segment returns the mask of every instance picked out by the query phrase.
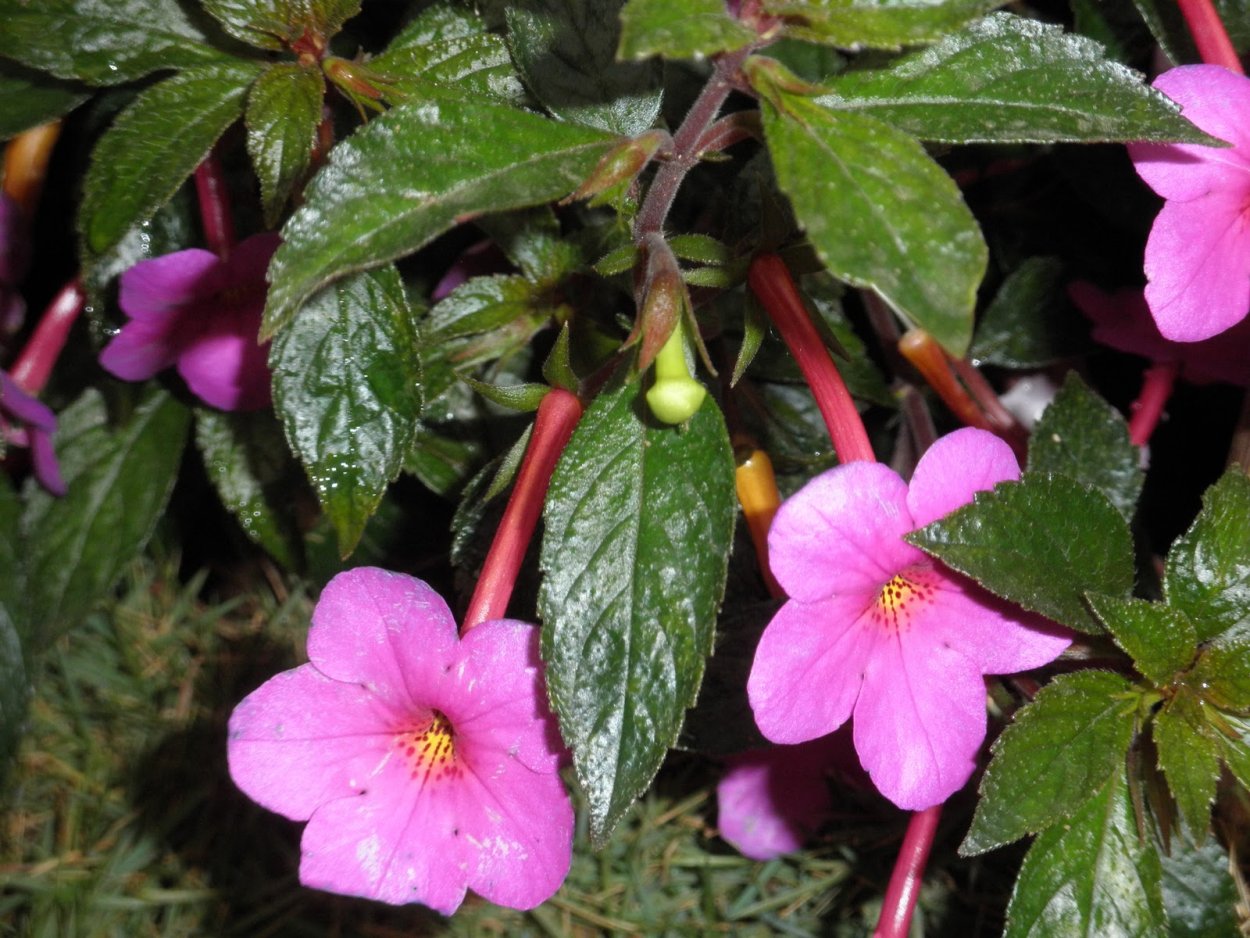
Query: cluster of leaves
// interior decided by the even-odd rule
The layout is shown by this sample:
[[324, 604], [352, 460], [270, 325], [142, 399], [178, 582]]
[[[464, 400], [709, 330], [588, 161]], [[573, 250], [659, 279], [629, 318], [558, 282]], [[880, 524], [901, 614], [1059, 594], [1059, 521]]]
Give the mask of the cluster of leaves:
[[[873, 429], [897, 437], [893, 398], [841, 305], [849, 287], [866, 290], [960, 358], [973, 343], [979, 290], [987, 272], [1015, 272], [983, 317], [975, 343], [1001, 365], [1038, 365], [1058, 357], [1045, 335], [1038, 260], [992, 255], [981, 225], [937, 154], [954, 145], [1088, 143], [1131, 140], [1211, 142], [1094, 40], [975, 0], [911, 4], [778, 0], [742, 4], [737, 18], [718, 0], [529, 0], [516, 4], [410, 3], [399, 18], [351, 0], [0, 0], [0, 129], [6, 136], [80, 108], [125, 106], [95, 140], [77, 215], [82, 272], [106, 316], [115, 275], [140, 258], [191, 243], [183, 184], [214, 147], [233, 153], [237, 185], [259, 188], [256, 222], [282, 228], [260, 338], [271, 339], [275, 417], [194, 412], [196, 449], [224, 503], [274, 559], [299, 570], [329, 528], [344, 558], [356, 549], [401, 473], [460, 503], [452, 553], [470, 567], [489, 526], [486, 502], [507, 484], [517, 456], [488, 462], [515, 440], [515, 423], [483, 400], [531, 408], [546, 381], [577, 391], [589, 405], [550, 484], [541, 549], [538, 609], [553, 704], [587, 800], [592, 839], [600, 845], [654, 776], [699, 695], [722, 609], [731, 618], [760, 591], [734, 578], [733, 434], [748, 433], [775, 454], [790, 488], [830, 461], [817, 413], [741, 283], [752, 253], [779, 249], [810, 277], [814, 305], [843, 353], [855, 396], [879, 407]], [[1163, 928], [1155, 828], [1165, 843], [1173, 827], [1168, 791], [1191, 840], [1202, 841], [1221, 760], [1244, 782], [1250, 769], [1240, 721], [1250, 707], [1250, 678], [1239, 671], [1238, 619], [1250, 605], [1235, 571], [1246, 564], [1244, 534], [1245, 480], [1226, 478], [1189, 534], [1171, 551], [1162, 602], [1134, 599], [1134, 545], [1129, 526], [1143, 479], [1120, 422], [1094, 394], [1071, 385], [1035, 436], [1026, 477], [916, 536], [918, 545], [1007, 598], [1103, 642], [1116, 671], [1080, 670], [1044, 690], [998, 746], [968, 849], [981, 850], [1039, 831], [1012, 910], [1018, 934], [1059, 934], [1053, 899], [1070, 883], [1142, 869], [1140, 891], [1116, 891], [1116, 914]], [[91, 389], [61, 416], [69, 501], [0, 491], [0, 552], [1, 610], [6, 643], [31, 653], [30, 622], [71, 624], [145, 540], [175, 478], [191, 411], [155, 391], [112, 427]], [[683, 317], [711, 365], [736, 360], [732, 374], [683, 428], [658, 424], [643, 405], [644, 367]], [[501, 271], [472, 277], [435, 303], [428, 287], [467, 239], [467, 221], [492, 243]], [[1158, 42], [1184, 54], [1176, 24], [1143, 0], [1143, 17]], [[6, 681], [4, 732], [16, 734], [25, 683]], [[1076, 16], [1103, 39], [1127, 33], [1083, 3]], [[1118, 845], [1081, 860], [1076, 840], [1112, 832]], [[1078, 908], [1092, 929], [1105, 913], [1104, 891]], [[302, 477], [325, 522], [306, 521]], [[699, 159], [740, 143], [732, 163]], [[1067, 739], [1100, 748], [1088, 764]]]

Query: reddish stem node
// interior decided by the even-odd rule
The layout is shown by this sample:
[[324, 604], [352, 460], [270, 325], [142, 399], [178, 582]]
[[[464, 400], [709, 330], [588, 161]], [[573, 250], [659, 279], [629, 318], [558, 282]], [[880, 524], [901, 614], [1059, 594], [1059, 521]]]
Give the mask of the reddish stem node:
[[935, 836], [942, 806], [936, 805], [911, 815], [906, 833], [885, 894], [881, 915], [874, 933], [874, 938], [903, 938], [907, 935], [923, 878], [924, 871]]
[[539, 407], [533, 431], [514, 487], [491, 546], [463, 621], [462, 635], [481, 623], [504, 617], [519, 571], [542, 509], [547, 489], [558, 459], [582, 414], [582, 406], [575, 394], [555, 387], [543, 399]]
[[755, 256], [749, 269], [748, 282], [796, 360], [811, 390], [827, 426], [839, 462], [876, 459], [865, 429], [852, 399], [829, 353], [811, 320], [789, 270], [778, 255], [766, 253]]
[[10, 376], [17, 385], [28, 394], [37, 395], [43, 390], [54, 366], [65, 346], [70, 330], [84, 307], [85, 295], [77, 276], [57, 293], [45, 311], [36, 328], [10, 370]]
[[229, 193], [222, 165], [215, 152], [211, 152], [196, 168], [194, 176], [205, 240], [210, 250], [224, 258], [234, 246], [235, 235], [229, 200]]
[[1179, 5], [1203, 62], [1222, 66], [1238, 74], [1246, 74], [1226, 30], [1211, 0], [1179, 0]]
[[1174, 362], [1155, 364], [1146, 370], [1141, 390], [1137, 398], [1131, 406], [1131, 416], [1129, 422], [1129, 434], [1132, 444], [1141, 447], [1148, 443], [1162, 416], [1163, 411], [1171, 395], [1178, 372], [1178, 365]]

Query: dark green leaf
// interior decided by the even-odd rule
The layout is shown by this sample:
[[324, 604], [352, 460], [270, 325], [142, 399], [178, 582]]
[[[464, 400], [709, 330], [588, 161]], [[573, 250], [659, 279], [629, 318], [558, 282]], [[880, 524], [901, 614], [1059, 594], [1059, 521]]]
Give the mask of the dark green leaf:
[[1062, 476], [1028, 474], [1018, 483], [999, 484], [991, 493], [978, 493], [973, 503], [910, 535], [907, 539], [960, 572], [967, 574], [998, 595], [1080, 631], [1098, 634], [1104, 629], [1085, 604], [1084, 594], [1094, 592], [1126, 596], [1134, 583], [1133, 544], [1128, 524], [1104, 496]]
[[1096, 796], [1082, 804], [1067, 824], [1054, 826], [1038, 837], [1026, 857], [1008, 909], [1005, 938], [1161, 938], [1169, 933], [1162, 897], [1160, 859], [1153, 842], [1141, 842], [1122, 774], [1116, 773]]
[[847, 49], [858, 49], [863, 47], [892, 49], [935, 40], [999, 5], [1001, 0], [763, 0], [764, 11], [785, 18], [785, 35]]
[[592, 839], [602, 844], [629, 805], [648, 785], [680, 730], [685, 709], [694, 703], [713, 640], [717, 609], [723, 593], [735, 515], [733, 454], [719, 409], [709, 400], [681, 430], [650, 425], [636, 384], [597, 398], [583, 417], [553, 476], [546, 506], [541, 565], [545, 574], [539, 599], [548, 685], [565, 741], [570, 745], [579, 780], [588, 797]]
[[[1171, 61], [1180, 63], [1198, 61], [1200, 57], [1187, 26], [1179, 5], [1168, 0], [1133, 0], [1135, 6], [1154, 38]], [[1215, 3], [1217, 9], [1221, 3]]]
[[0, 478], [0, 615], [7, 612], [9, 625], [15, 628], [23, 646], [29, 637], [28, 625], [25, 566], [25, 549], [21, 539], [21, 502], [6, 478]]
[[302, 546], [294, 517], [292, 496], [298, 485], [297, 469], [284, 442], [280, 425], [269, 411], [231, 413], [202, 409], [196, 416], [196, 442], [203, 458], [208, 476], [225, 505], [239, 522], [245, 533], [287, 569], [296, 569], [301, 563]]
[[1206, 838], [1210, 825], [1210, 815], [1220, 771], [1220, 754], [1217, 742], [1203, 712], [1204, 704], [1198, 694], [1182, 687], [1155, 716], [1153, 723], [1153, 737], [1158, 754], [1159, 763], [1193, 843], [1200, 843]]
[[254, 83], [248, 97], [245, 118], [247, 129], [247, 148], [260, 182], [265, 226], [275, 227], [287, 200], [309, 166], [318, 124], [321, 119], [326, 85], [320, 69], [290, 63], [274, 63]]
[[1206, 640], [1250, 620], [1250, 513], [1250, 478], [1233, 468], [1227, 471], [1223, 477], [1205, 493], [1203, 509], [1189, 529], [1175, 541], [1167, 557], [1164, 587], [1168, 602], [1184, 611], [1194, 621], [1200, 640]]
[[1033, 702], [1019, 712], [1015, 720], [992, 745], [993, 756], [980, 786], [980, 798], [972, 826], [959, 849], [964, 856], [981, 853], [1045, 829], [1068, 816], [1114, 774], [1120, 774], [1137, 722], [1137, 698], [1128, 680], [1108, 672], [1088, 670], [1061, 676], [1042, 689]]
[[1035, 427], [1029, 443], [1028, 466], [1030, 471], [1063, 475], [1106, 496], [1128, 521], [1132, 520], [1144, 478], [1140, 466], [1140, 450], [1130, 442], [1127, 424], [1119, 413], [1086, 385], [1076, 372], [1071, 371], [1062, 388]]
[[756, 40], [756, 32], [730, 15], [723, 0], [628, 0], [621, 11], [621, 37], [617, 55], [624, 60], [637, 60], [657, 55], [669, 59], [699, 58], [740, 48]]
[[27, 673], [26, 658], [17, 628], [10, 617], [8, 608], [0, 602], [0, 783], [3, 781], [11, 759], [16, 754], [22, 735], [30, 694], [30, 681]]
[[1038, 368], [1085, 352], [1089, 346], [1087, 339], [1088, 325], [1068, 299], [1065, 289], [1070, 277], [1062, 261], [1052, 257], [1034, 257], [1026, 260], [1006, 278], [992, 301], [979, 318], [970, 356], [977, 362], [1019, 369]]
[[495, 275], [471, 278], [432, 308], [426, 329], [428, 343], [442, 344], [469, 336], [488, 334], [478, 341], [463, 347], [457, 345], [451, 356], [453, 363], [463, 366], [504, 356], [528, 343], [532, 336], [546, 325], [556, 311], [549, 305], [551, 297], [520, 275]]
[[618, 17], [622, 0], [530, 0], [526, 3], [507, 6], [509, 39], [515, 60], [529, 89], [550, 112], [559, 118], [625, 136], [636, 136], [649, 128], [659, 114], [661, 98], [659, 63], [626, 63], [615, 61], [622, 26]]
[[580, 266], [582, 258], [579, 249], [564, 236], [558, 219], [549, 207], [544, 206], [525, 211], [487, 215], [477, 220], [476, 224], [516, 267], [531, 281], [546, 286], [554, 284]]
[[131, 228], [149, 219], [201, 162], [221, 134], [240, 116], [246, 91], [259, 70], [249, 65], [234, 63], [185, 71], [141, 93], [96, 145], [84, 183], [79, 225], [88, 251], [99, 256], [113, 247]]
[[422, 12], [395, 37], [384, 52], [369, 61], [369, 70], [394, 81], [394, 85], [382, 88], [388, 97], [408, 95], [424, 97], [427, 83], [509, 102], [519, 102], [525, 94], [503, 37], [489, 31], [480, 17], [470, 10], [435, 5]]
[[22, 523], [27, 546], [28, 594], [36, 647], [44, 647], [79, 621], [144, 546], [165, 506], [179, 467], [189, 419], [188, 410], [163, 392], [151, 391], [121, 423], [111, 427], [101, 395], [89, 390], [60, 415], [55, 444], [68, 494], [58, 499], [38, 489], [30, 490]]
[[397, 476], [414, 437], [422, 403], [422, 381], [415, 322], [406, 300], [402, 283], [393, 266], [347, 279], [315, 296], [275, 342], [270, 352], [276, 410], [282, 418], [290, 446], [302, 463], [337, 534], [340, 556], [351, 554], [390, 482]]
[[1191, 664], [1197, 651], [1197, 636], [1193, 625], [1182, 612], [1166, 605], [1135, 598], [1125, 598], [1090, 593], [1086, 598], [1095, 613], [1120, 646], [1127, 652], [1142, 675], [1159, 686], [1171, 685], [1179, 673]]
[[1162, 892], [1168, 919], [1168, 938], [1241, 938], [1236, 909], [1238, 898], [1236, 886], [1229, 872], [1229, 855], [1214, 838], [1209, 838], [1199, 847], [1193, 847], [1183, 841], [1172, 841], [1170, 855], [1162, 857]]
[[918, 141], [878, 121], [858, 114], [825, 110], [810, 100], [777, 92], [764, 102], [763, 116], [766, 139], [779, 182], [826, 267], [837, 277], [856, 286], [872, 288], [911, 324], [925, 329], [953, 355], [963, 356], [971, 337], [976, 290], [986, 268], [987, 250], [979, 229], [953, 181], [926, 153]]
[[270, 266], [271, 285], [263, 332], [269, 336], [282, 327], [314, 292], [338, 277], [390, 261], [419, 248], [456, 223], [478, 214], [540, 204], [565, 196], [586, 176], [611, 141], [597, 132], [503, 106], [467, 100], [403, 104], [377, 118], [333, 150], [327, 164], [307, 189], [304, 203], [283, 229], [284, 242]]
[[67, 79], [78, 79], [95, 85], [112, 85], [132, 81], [159, 69], [188, 68], [224, 60], [227, 56], [212, 45], [184, 4], [173, 0], [0, 0], [0, 51], [31, 67]]
[[491, 385], [465, 376], [464, 380], [479, 394], [491, 402], [512, 410], [527, 412], [534, 412], [550, 389], [547, 385], [539, 383], [531, 383], [504, 385]]
[[307, 33], [325, 40], [335, 35], [346, 21], [360, 11], [360, 0], [203, 0], [204, 8], [217, 19], [226, 31], [236, 38], [260, 48], [279, 50], [298, 40]]
[[1221, 754], [1230, 772], [1239, 781], [1243, 788], [1250, 789], [1250, 722], [1232, 714], [1219, 714], [1217, 719], [1211, 721], [1217, 730], [1215, 736], [1221, 748]]
[[0, 141], [6, 140], [24, 131], [61, 117], [79, 105], [87, 96], [80, 87], [71, 83], [59, 81], [49, 76], [22, 68], [13, 63], [0, 59]]
[[668, 240], [669, 245], [675, 255], [680, 259], [713, 266], [721, 266], [729, 264], [732, 259], [732, 253], [727, 245], [716, 239], [705, 235], [693, 234], [674, 235]]
[[1205, 699], [1221, 709], [1243, 713], [1250, 713], [1250, 636], [1240, 630], [1233, 634], [1218, 637], [1202, 650], [1186, 682], [1192, 687], [1198, 688]]
[[1102, 46], [1084, 37], [1065, 33], [1061, 27], [999, 12], [985, 18], [929, 47], [905, 56], [885, 68], [850, 71], [830, 81], [831, 95], [821, 100], [829, 106], [867, 113], [922, 139], [954, 143], [1079, 141], [1084, 142], [1145, 140], [1211, 143], [1211, 139], [1179, 115], [1179, 109], [1168, 98], [1144, 84], [1141, 75], [1107, 58]]
[[570, 329], [567, 321], [562, 324], [556, 341], [543, 365], [542, 372], [544, 379], [550, 386], [561, 388], [576, 394], [580, 387], [580, 381], [572, 365], [570, 355]]

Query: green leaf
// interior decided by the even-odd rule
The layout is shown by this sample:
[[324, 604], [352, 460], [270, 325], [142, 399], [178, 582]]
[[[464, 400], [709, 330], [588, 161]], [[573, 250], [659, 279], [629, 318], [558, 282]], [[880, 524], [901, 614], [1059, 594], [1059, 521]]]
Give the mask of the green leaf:
[[144, 91], [122, 112], [96, 145], [83, 185], [84, 194], [78, 222], [88, 251], [99, 256], [109, 250], [133, 227], [149, 219], [195, 169], [229, 125], [240, 116], [245, 93], [259, 71], [252, 65], [233, 63], [185, 71]]
[[2, 783], [11, 759], [16, 754], [23, 732], [30, 694], [31, 683], [28, 675], [26, 658], [18, 630], [4, 604], [0, 604], [0, 783]]
[[1194, 847], [1182, 841], [1172, 841], [1170, 855], [1162, 857], [1162, 892], [1168, 919], [1168, 938], [1241, 938], [1236, 910], [1238, 899], [1236, 884], [1229, 872], [1229, 854], [1214, 838], [1208, 838], [1200, 847]]
[[1029, 443], [1028, 466], [1030, 471], [1063, 475], [1106, 496], [1128, 522], [1132, 520], [1144, 479], [1140, 464], [1140, 450], [1130, 442], [1126, 421], [1116, 410], [1087, 386], [1075, 371], [1070, 371], [1061, 389], [1036, 425]]
[[1218, 745], [1203, 711], [1204, 704], [1197, 693], [1182, 687], [1153, 718], [1153, 737], [1158, 754], [1158, 761], [1193, 843], [1198, 844], [1205, 840], [1210, 826], [1210, 816], [1220, 772], [1220, 755]]
[[340, 555], [345, 557], [353, 551], [388, 485], [397, 476], [414, 437], [422, 401], [422, 381], [415, 322], [405, 297], [403, 284], [393, 266], [350, 278], [317, 295], [273, 344], [270, 354], [276, 410], [282, 418], [291, 448], [304, 465], [320, 501], [336, 530]]
[[1080, 806], [1068, 823], [1051, 828], [1039, 836], [1027, 854], [1007, 912], [1008, 922], [1004, 938], [1163, 938], [1169, 931], [1162, 898], [1160, 858], [1153, 843], [1141, 841], [1122, 774], [1117, 773], [1098, 794]]
[[303, 37], [306, 32], [325, 40], [337, 34], [344, 23], [360, 11], [360, 0], [202, 0], [205, 9], [218, 20], [226, 31], [237, 39], [263, 49], [281, 50]]
[[1061, 27], [1000, 12], [978, 21], [930, 47], [903, 56], [888, 67], [847, 72], [829, 81], [832, 94], [820, 100], [830, 107], [850, 109], [876, 117], [922, 139], [953, 143], [1078, 141], [1083, 142], [1153, 140], [1212, 144], [1212, 139], [1179, 115], [1179, 108], [1164, 95], [1143, 83], [1142, 75], [1106, 58], [1103, 48], [1092, 40], [1064, 32]]
[[741, 48], [758, 39], [755, 31], [729, 15], [724, 0], [628, 0], [621, 11], [621, 36], [617, 56], [623, 60], [638, 60], [658, 55], [668, 59], [699, 58]]
[[463, 348], [457, 347], [450, 357], [456, 365], [463, 366], [504, 356], [527, 344], [534, 334], [545, 326], [557, 310], [550, 305], [554, 298], [520, 275], [491, 275], [471, 278], [434, 306], [429, 315], [426, 342], [441, 344], [469, 336], [489, 334], [484, 338]]
[[224, 61], [225, 54], [209, 44], [209, 39], [183, 3], [171, 0], [0, 0], [0, 51], [26, 65], [65, 79], [78, 79], [94, 85], [113, 85], [129, 82], [160, 69], [187, 68]]
[[763, 0], [764, 11], [785, 19], [784, 35], [847, 49], [874, 48], [897, 49], [903, 46], [933, 41], [1000, 5], [1000, 0]]
[[528, 89], [555, 117], [625, 136], [635, 136], [649, 129], [660, 113], [662, 71], [659, 63], [626, 63], [615, 60], [621, 32], [620, 13], [621, 0], [532, 0], [522, 5], [509, 4], [506, 12], [512, 53]]
[[1212, 722], [1217, 728], [1216, 738], [1221, 748], [1221, 754], [1229, 770], [1243, 788], [1250, 789], [1250, 722], [1231, 714], [1219, 714], [1218, 719]]
[[23, 646], [28, 638], [28, 623], [25, 566], [26, 551], [22, 541], [20, 520], [22, 511], [21, 503], [6, 477], [0, 479], [0, 614], [7, 613], [9, 625], [15, 628]]
[[1233, 467], [1205, 493], [1203, 508], [1191, 527], [1173, 543], [1166, 560], [1164, 591], [1169, 603], [1183, 610], [1194, 621], [1200, 640], [1207, 640], [1229, 629], [1247, 624], [1250, 619], [1250, 516], [1250, 478]]
[[425, 97], [427, 83], [516, 104], [524, 98], [525, 93], [503, 37], [489, 31], [483, 19], [470, 10], [435, 5], [423, 11], [392, 40], [385, 51], [368, 62], [370, 71], [395, 82], [382, 90], [389, 98], [403, 95]]
[[325, 82], [320, 69], [292, 63], [273, 63], [254, 83], [248, 96], [245, 117], [247, 132], [247, 148], [260, 182], [264, 222], [267, 227], [275, 226], [290, 195], [309, 167], [325, 94]]
[[68, 495], [58, 498], [32, 487], [22, 522], [27, 551], [28, 593], [32, 622], [38, 624], [33, 645], [43, 648], [80, 620], [145, 545], [165, 507], [179, 468], [189, 419], [188, 410], [164, 392], [150, 391], [124, 420], [112, 427], [101, 395], [90, 389], [60, 415], [55, 444]]
[[1120, 647], [1129, 654], [1138, 670], [1157, 686], [1168, 686], [1176, 680], [1177, 675], [1192, 663], [1197, 652], [1197, 635], [1194, 626], [1184, 614], [1170, 606], [1135, 598], [1125, 598], [1089, 593], [1085, 598]]
[[1071, 277], [1062, 261], [1053, 257], [1033, 257], [1027, 259], [1007, 276], [993, 299], [978, 319], [976, 334], [969, 354], [974, 361], [1018, 369], [1038, 368], [1085, 353], [1089, 348], [1087, 322], [1076, 310], [1066, 295], [1066, 287]]
[[682, 430], [649, 425], [637, 385], [597, 397], [582, 419], [553, 476], [546, 504], [541, 564], [544, 576], [538, 607], [544, 624], [542, 646], [551, 697], [589, 805], [592, 840], [601, 845], [630, 804], [646, 789], [681, 728], [684, 711], [694, 703], [713, 641], [716, 612], [723, 594], [735, 515], [733, 454], [719, 409], [707, 401]]
[[1240, 630], [1232, 634], [1219, 637], [1203, 648], [1187, 680], [1189, 686], [1200, 689], [1201, 695], [1209, 702], [1223, 710], [1245, 713], [1250, 712], [1250, 635]]
[[1085, 604], [1084, 594], [1096, 592], [1125, 597], [1134, 585], [1133, 545], [1129, 526], [1105, 497], [1065, 477], [1027, 473], [1019, 483], [999, 484], [991, 493], [978, 493], [973, 503], [908, 536], [907, 540], [959, 571], [971, 577], [996, 594], [1075, 629], [1096, 634], [1104, 630]]
[[1137, 702], [1132, 685], [1124, 678], [1105, 671], [1087, 670], [1060, 676], [1041, 690], [1033, 702], [1023, 709], [992, 746], [993, 755], [980, 786], [980, 800], [970, 829], [959, 849], [962, 855], [976, 855], [1045, 829], [1068, 816], [1114, 774], [1120, 774], [1137, 724]]
[[539, 285], [550, 286], [573, 272], [581, 265], [582, 259], [580, 249], [565, 237], [555, 213], [547, 205], [520, 212], [487, 215], [477, 220], [476, 224], [513, 265], [520, 269], [525, 277]]
[[550, 389], [549, 385], [538, 383], [528, 383], [504, 385], [494, 385], [481, 382], [466, 376], [462, 379], [480, 395], [493, 403], [511, 410], [522, 412], [535, 412]]
[[298, 490], [298, 480], [292, 473], [298, 471], [284, 442], [280, 425], [269, 411], [226, 413], [205, 408], [197, 412], [195, 437], [209, 478], [228, 510], [233, 514], [248, 537], [263, 548], [277, 561], [289, 570], [297, 569], [302, 561], [302, 545], [294, 517], [293, 493]]
[[61, 117], [72, 110], [89, 96], [77, 86], [21, 67], [11, 62], [0, 60], [0, 141], [11, 138], [22, 132]]
[[835, 276], [856, 286], [872, 288], [912, 325], [924, 328], [954, 356], [963, 356], [971, 337], [976, 291], [987, 265], [987, 248], [976, 223], [951, 178], [928, 156], [918, 141], [872, 118], [848, 112], [831, 112], [808, 100], [778, 91], [764, 101], [763, 120], [768, 148], [781, 186], [824, 264]]
[[305, 192], [305, 203], [285, 225], [282, 244], [269, 268], [271, 286], [262, 334], [268, 337], [284, 326], [306, 300], [320, 288], [345, 274], [377, 266], [416, 250], [453, 225], [477, 214], [541, 204], [565, 196], [588, 174], [611, 140], [594, 130], [555, 122], [517, 109], [465, 99], [402, 104], [374, 120], [334, 149], [327, 163]]

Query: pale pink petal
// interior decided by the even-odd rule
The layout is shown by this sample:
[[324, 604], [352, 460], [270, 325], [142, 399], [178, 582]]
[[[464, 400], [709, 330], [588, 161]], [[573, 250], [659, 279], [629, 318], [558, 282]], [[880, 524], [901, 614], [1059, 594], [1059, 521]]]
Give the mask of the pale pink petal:
[[494, 620], [477, 625], [461, 640], [454, 671], [460, 691], [454, 700], [444, 701], [442, 709], [455, 726], [456, 732], [466, 750], [481, 748], [492, 752], [507, 752], [535, 772], [556, 773], [564, 753], [553, 716], [548, 708], [538, 647], [540, 633], [536, 626], [514, 620]]
[[182, 307], [215, 293], [224, 285], [221, 261], [213, 252], [193, 248], [141, 261], [128, 269], [120, 276], [118, 304], [130, 318], [138, 320], [162, 319], [179, 311]]
[[860, 621], [876, 593], [869, 597], [861, 595], [839, 596], [813, 603], [786, 602], [767, 626], [757, 647], [747, 685], [748, 695], [758, 728], [772, 742], [793, 744], [815, 739], [831, 732], [849, 718], [860, 690], [865, 664], [876, 652], [882, 636], [878, 629], [863, 626]]
[[147, 379], [175, 363], [189, 335], [186, 324], [176, 312], [160, 318], [134, 319], [127, 323], [100, 353], [99, 362], [106, 371], [123, 380], [136, 381]]
[[906, 506], [907, 485], [890, 468], [874, 462], [855, 462], [833, 468], [811, 480], [782, 504], [772, 524], [768, 538], [770, 568], [789, 597], [808, 603], [857, 590], [875, 592], [900, 568], [923, 560], [924, 555], [901, 539], [915, 527]]
[[1042, 666], [1057, 658], [1071, 643], [1071, 634], [1053, 622], [994, 597], [969, 579], [940, 569], [935, 571], [936, 588], [929, 603], [913, 618], [912, 635], [923, 630], [926, 640], [953, 648], [974, 663], [982, 674], [1009, 674]]
[[406, 728], [407, 714], [386, 704], [361, 685], [332, 680], [309, 664], [274, 676], [237, 705], [229, 721], [227, 750], [230, 775], [245, 793], [264, 807], [296, 820], [308, 819], [319, 805], [336, 798], [355, 797], [371, 788], [377, 771], [387, 762], [394, 733]]
[[991, 490], [998, 482], [1019, 479], [1019, 467], [1011, 448], [995, 434], [975, 428], [962, 428], [940, 438], [923, 454], [915, 469], [906, 497], [908, 508], [917, 529], [941, 518], [971, 501], [976, 492]]
[[451, 672], [457, 657], [457, 626], [443, 598], [425, 583], [413, 577], [372, 567], [359, 567], [338, 574], [326, 585], [314, 610], [308, 640], [308, 656], [321, 672], [340, 681], [362, 684], [382, 699], [397, 706], [442, 707], [455, 698], [455, 679]]
[[267, 347], [257, 345], [255, 333], [207, 332], [183, 349], [177, 359], [178, 371], [194, 394], [213, 407], [228, 411], [256, 410], [270, 404], [270, 374], [267, 367]]
[[1245, 202], [1237, 203], [1217, 192], [1189, 202], [1166, 201], [1153, 226], [1145, 250], [1145, 272], [1149, 281], [1144, 294], [1159, 329], [1166, 339], [1188, 342], [1202, 340], [1218, 334], [1245, 318], [1250, 307], [1250, 233]]
[[940, 641], [931, 641], [923, 629], [913, 627], [910, 631], [890, 636], [879, 644], [864, 670], [863, 688], [855, 707], [853, 729], [856, 751], [878, 790], [901, 809], [918, 810], [940, 803], [964, 785], [975, 768], [975, 758], [986, 729], [985, 689], [982, 677], [973, 662]]

